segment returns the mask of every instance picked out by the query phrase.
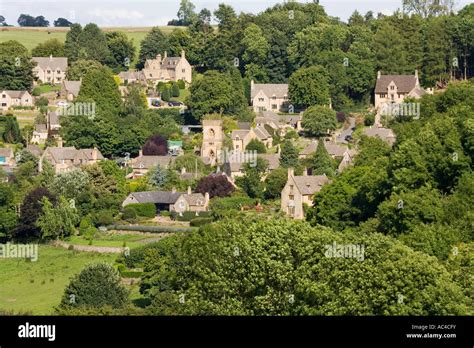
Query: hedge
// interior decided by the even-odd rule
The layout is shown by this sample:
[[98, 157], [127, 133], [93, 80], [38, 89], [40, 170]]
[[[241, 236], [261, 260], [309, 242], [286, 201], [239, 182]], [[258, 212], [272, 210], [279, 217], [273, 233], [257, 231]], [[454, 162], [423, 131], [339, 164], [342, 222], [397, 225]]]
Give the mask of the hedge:
[[152, 218], [156, 216], [156, 206], [152, 203], [138, 203], [134, 204], [130, 204], [126, 206], [126, 208], [135, 210], [137, 215], [143, 217], [147, 217]]
[[210, 217], [212, 213], [208, 211], [198, 212], [198, 215], [196, 215], [196, 212], [187, 211], [182, 213], [182, 216], [178, 215], [180, 214], [176, 212], [171, 212], [171, 217], [173, 220], [182, 221], [190, 221], [199, 217]]
[[190, 222], [190, 226], [197, 227], [213, 222], [213, 218], [209, 217], [197, 217], [199, 218], [192, 219]]
[[136, 231], [142, 232], [159, 233], [164, 233], [185, 232], [190, 232], [196, 230], [196, 228], [177, 227], [159, 226], [153, 226], [133, 225], [111, 225], [106, 227], [109, 230], [113, 230]]

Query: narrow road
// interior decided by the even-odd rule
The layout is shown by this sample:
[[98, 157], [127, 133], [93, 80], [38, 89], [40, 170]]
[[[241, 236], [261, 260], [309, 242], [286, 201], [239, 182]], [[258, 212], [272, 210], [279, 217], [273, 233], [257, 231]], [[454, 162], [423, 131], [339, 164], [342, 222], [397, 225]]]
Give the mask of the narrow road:
[[336, 142], [341, 143], [347, 143], [346, 139], [345, 141], [346, 136], [351, 135], [352, 135], [353, 131], [353, 129], [355, 126], [355, 118], [353, 117], [349, 117], [349, 127], [343, 130], [342, 131], [337, 137], [336, 140]]

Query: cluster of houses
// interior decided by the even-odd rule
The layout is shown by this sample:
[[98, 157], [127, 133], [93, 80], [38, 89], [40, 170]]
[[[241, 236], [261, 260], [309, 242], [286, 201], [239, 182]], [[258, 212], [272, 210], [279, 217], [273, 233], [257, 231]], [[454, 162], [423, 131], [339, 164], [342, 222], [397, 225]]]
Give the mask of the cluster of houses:
[[142, 70], [138, 71], [134, 71], [122, 72], [118, 75], [122, 83], [139, 83], [145, 86], [151, 84], [156, 86], [158, 82], [165, 82], [182, 80], [188, 83], [192, 83], [192, 68], [185, 55], [185, 51], [181, 50], [181, 56], [177, 57], [169, 57], [165, 50], [163, 57], [160, 53], [153, 59], [147, 59]]
[[[251, 80], [251, 105], [256, 115], [255, 123], [238, 122], [238, 127], [229, 134], [224, 133], [221, 119], [206, 119], [202, 121], [203, 138], [199, 154], [205, 164], [218, 167], [216, 175], [224, 175], [232, 184], [237, 177], [244, 175], [244, 167], [245, 161], [235, 160], [226, 156], [225, 144], [231, 143], [231, 150], [233, 154], [245, 153], [250, 141], [257, 140], [269, 149], [273, 147], [273, 135], [285, 136], [289, 131], [302, 132], [302, 113], [295, 114], [289, 104], [288, 91], [288, 84], [258, 84]], [[77, 149], [73, 147], [63, 147], [61, 139], [58, 135], [60, 127], [59, 116], [55, 111], [48, 111], [45, 124], [36, 124], [30, 144], [44, 144], [50, 135], [57, 137], [58, 147], [48, 147], [43, 151], [33, 145], [29, 145], [29, 149], [40, 157], [39, 170], [42, 171], [43, 160], [47, 160], [53, 167], [56, 174], [67, 172], [84, 165], [93, 164], [105, 158], [97, 148], [87, 149]], [[169, 57], [165, 51], [163, 57], [160, 53], [153, 59], [147, 59], [141, 71], [119, 73], [122, 83], [139, 83], [143, 85], [155, 85], [161, 81], [173, 81], [182, 80], [188, 83], [192, 83], [192, 69], [183, 50], [180, 57]], [[287, 182], [281, 193], [281, 210], [295, 219], [304, 219], [304, 205], [313, 205], [312, 198], [325, 185], [332, 181], [325, 175], [311, 175], [305, 170], [303, 175], [298, 176], [289, 168]], [[192, 211], [197, 213], [208, 210], [209, 194], [192, 193], [190, 187], [187, 192], [165, 191], [141, 192], [133, 192], [123, 201], [123, 206], [135, 203], [154, 203], [158, 209], [179, 212]], [[414, 75], [382, 75], [379, 71], [375, 88], [375, 106], [378, 111], [388, 103], [402, 103], [406, 97], [418, 98], [427, 92], [420, 87], [417, 71]], [[34, 71], [37, 81], [54, 84], [61, 84], [61, 96], [72, 102], [79, 94], [82, 81], [67, 81], [66, 76], [68, 64], [66, 57], [33, 57], [36, 64]], [[165, 156], [147, 156], [140, 152], [137, 157], [129, 160], [126, 164], [132, 170], [127, 178], [137, 178], [143, 176], [152, 168], [158, 165], [164, 168], [173, 168], [177, 154]], [[323, 144], [330, 156], [339, 161], [338, 172], [342, 171], [353, 163], [356, 151], [327, 139]], [[34, 106], [34, 100], [28, 91], [12, 91], [6, 90], [0, 92], [0, 110], [6, 110], [13, 106]], [[392, 130], [383, 127], [377, 120], [373, 127], [364, 129], [363, 134], [372, 137], [378, 137], [392, 146], [396, 139]], [[8, 169], [16, 166], [13, 151], [9, 148], [0, 148], [0, 168]], [[275, 153], [258, 154], [256, 158], [264, 158], [268, 163], [268, 173], [280, 167], [280, 150], [279, 145]], [[309, 158], [317, 150], [318, 142], [312, 141], [298, 154], [301, 159]], [[198, 179], [197, 173], [188, 173], [183, 167], [179, 173], [181, 179]]]

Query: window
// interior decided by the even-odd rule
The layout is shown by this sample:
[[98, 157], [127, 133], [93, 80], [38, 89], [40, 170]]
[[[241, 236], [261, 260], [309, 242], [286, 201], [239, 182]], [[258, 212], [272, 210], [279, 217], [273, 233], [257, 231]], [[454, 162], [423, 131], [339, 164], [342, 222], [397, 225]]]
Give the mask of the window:
[[394, 86], [390, 86], [390, 89], [393, 90], [394, 90]]
[[292, 185], [290, 185], [290, 191], [293, 191], [294, 186]]
[[179, 202], [179, 207], [182, 209], [186, 208], [185, 207], [185, 203], [182, 201]]
[[386, 94], [382, 94], [384, 93], [380, 94], [380, 98], [386, 98]]
[[278, 108], [278, 105], [276, 104], [272, 104], [271, 108], [275, 110], [276, 109]]
[[288, 96], [286, 95], [284, 95], [283, 99], [286, 100], [288, 100]]
[[186, 70], [184, 69], [182, 69], [182, 73], [185, 73]]
[[61, 72], [59, 69], [55, 72], [58, 74], [62, 73]]
[[258, 98], [259, 103], [260, 102], [264, 102], [264, 98]]
[[405, 95], [403, 93], [399, 93], [398, 96], [398, 98], [401, 98]]
[[7, 103], [2, 103], [2, 106], [5, 107], [7, 106]]
[[50, 74], [52, 72], [49, 70], [47, 70], [47, 73]]
[[289, 199], [292, 200], [294, 200], [294, 195], [289, 195]]
[[273, 100], [276, 100], [276, 96], [274, 94], [272, 97]]
[[6, 94], [4, 94], [3, 93], [2, 98], [6, 98]]

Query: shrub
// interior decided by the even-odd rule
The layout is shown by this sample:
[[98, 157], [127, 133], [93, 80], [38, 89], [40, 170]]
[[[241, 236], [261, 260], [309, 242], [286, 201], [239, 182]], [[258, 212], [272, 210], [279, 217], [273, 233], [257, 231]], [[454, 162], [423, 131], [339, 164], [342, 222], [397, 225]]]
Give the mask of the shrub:
[[110, 225], [110, 229], [120, 230], [127, 231], [137, 231], [141, 232], [160, 233], [167, 233], [184, 232], [188, 232], [196, 230], [195, 228], [179, 227], [156, 226], [141, 226], [119, 225]]
[[289, 130], [285, 135], [284, 138], [287, 139], [298, 139], [299, 137], [298, 133], [294, 130], [293, 129]]
[[171, 213], [168, 211], [162, 210], [164, 211], [160, 211], [160, 216], [167, 217], [171, 216]]
[[344, 123], [346, 119], [346, 116], [344, 112], [337, 112], [336, 114], [336, 118], [339, 123]]
[[121, 284], [121, 279], [117, 270], [109, 264], [101, 263], [87, 265], [79, 274], [74, 277], [66, 288], [59, 308], [65, 308], [89, 306], [97, 308], [109, 305], [115, 308], [121, 308], [128, 304], [128, 292]]
[[197, 227], [213, 222], [213, 219], [209, 217], [199, 217], [192, 219], [190, 222], [190, 226]]
[[373, 113], [367, 113], [364, 118], [364, 125], [366, 126], [370, 126], [374, 124], [375, 120], [375, 114]]
[[211, 200], [210, 207], [214, 218], [220, 218], [233, 216], [235, 213], [235, 211], [240, 211], [242, 206], [254, 206], [256, 201], [256, 200], [251, 198], [247, 196], [231, 196], [233, 197], [220, 198], [216, 198]]
[[171, 217], [173, 220], [182, 221], [190, 221], [198, 217], [207, 217], [211, 216], [211, 212], [207, 211], [199, 212], [198, 213], [190, 211], [186, 211], [181, 214], [183, 216], [180, 216], [180, 214], [176, 212], [171, 212]]
[[[136, 204], [132, 204], [128, 205], [125, 208], [135, 210], [137, 216], [146, 217], [152, 218], [156, 216], [157, 212], [156, 211], [156, 206], [152, 203], [138, 203]], [[124, 213], [125, 213], [125, 209], [124, 209]]]
[[183, 80], [179, 80], [178, 79], [177, 84], [180, 90], [181, 89], [185, 89], [185, 81]]
[[234, 187], [224, 175], [214, 174], [209, 175], [209, 176], [201, 178], [197, 185], [195, 192], [202, 193], [202, 194], [209, 193], [210, 198], [217, 197], [215, 196], [222, 197], [228, 196], [234, 191]]
[[97, 215], [96, 219], [97, 225], [101, 226], [105, 226], [113, 224], [114, 220], [113, 215], [111, 211], [100, 211]]
[[136, 209], [132, 206], [126, 206], [123, 211], [122, 218], [122, 219], [127, 221], [129, 222], [133, 222], [135, 221], [137, 217], [137, 213]]

